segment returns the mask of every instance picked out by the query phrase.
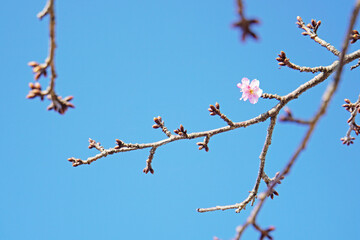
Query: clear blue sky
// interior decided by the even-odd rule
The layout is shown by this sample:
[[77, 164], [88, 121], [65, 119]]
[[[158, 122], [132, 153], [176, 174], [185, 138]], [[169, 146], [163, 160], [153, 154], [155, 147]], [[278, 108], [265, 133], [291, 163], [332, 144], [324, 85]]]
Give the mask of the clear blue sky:
[[[259, 41], [240, 42], [240, 33], [230, 25], [237, 20], [235, 1], [170, 1], [160, 0], [150, 1], [56, 1], [57, 37], [56, 64], [58, 75], [56, 89], [62, 96], [73, 95], [76, 108], [68, 111], [64, 116], [46, 111], [47, 101], [27, 100], [28, 84], [34, 78], [27, 61], [44, 61], [48, 50], [48, 17], [39, 22], [35, 15], [43, 8], [45, 1], [3, 1], [0, 11], [0, 34], [2, 81], [0, 112], [1, 140], [1, 158], [0, 239], [211, 239], [214, 235], [227, 240], [234, 236], [236, 227], [244, 222], [250, 212], [250, 207], [237, 215], [233, 210], [201, 214], [196, 212], [196, 208], [232, 204], [242, 201], [253, 187], [258, 170], [259, 156], [264, 140], [268, 122], [215, 136], [210, 141], [208, 153], [197, 150], [196, 140], [185, 140], [158, 148], [153, 163], [155, 175], [142, 173], [149, 150], [112, 155], [87, 166], [73, 168], [66, 158], [73, 157], [86, 158], [98, 153], [87, 148], [89, 137], [101, 142], [106, 147], [113, 147], [115, 138], [134, 143], [152, 142], [165, 138], [160, 130], [152, 130], [153, 117], [161, 115], [169, 129], [175, 129], [182, 123], [189, 132], [208, 130], [226, 125], [220, 118], [208, 116], [207, 105], [219, 102], [224, 113], [234, 121], [242, 121], [256, 116], [276, 104], [275, 100], [261, 100], [255, 105], [238, 100], [241, 96], [236, 84], [244, 77], [259, 79], [261, 88], [266, 92], [284, 95], [312, 77], [312, 73], [301, 73], [285, 68], [279, 68], [275, 59], [282, 49], [294, 63], [311, 66], [328, 65], [337, 58], [302, 34], [295, 24], [298, 14], [308, 23], [312, 18], [323, 21], [318, 33], [320, 37], [340, 48], [354, 1], [303, 1], [299, 4], [292, 1], [246, 1], [246, 16], [260, 18], [262, 24], [254, 29], [261, 36]], [[357, 99], [359, 92], [359, 69], [350, 72], [347, 65], [339, 88], [326, 116], [321, 120], [306, 150], [287, 179], [277, 189], [281, 196], [268, 201], [258, 217], [261, 226], [275, 225], [274, 239], [359, 239], [360, 213], [359, 198], [360, 138], [351, 147], [343, 146], [339, 139], [345, 135], [349, 114], [341, 107], [344, 98]], [[266, 173], [272, 176], [284, 166], [304, 134], [305, 127], [280, 123], [276, 127], [266, 163]], [[295, 115], [304, 118], [311, 117], [319, 106], [321, 95], [327, 84], [323, 83], [289, 105]], [[244, 239], [258, 239], [259, 234], [250, 228], [244, 235]], [[349, 51], [356, 50], [359, 45], [355, 43]], [[45, 87], [48, 81], [42, 78], [41, 82]]]

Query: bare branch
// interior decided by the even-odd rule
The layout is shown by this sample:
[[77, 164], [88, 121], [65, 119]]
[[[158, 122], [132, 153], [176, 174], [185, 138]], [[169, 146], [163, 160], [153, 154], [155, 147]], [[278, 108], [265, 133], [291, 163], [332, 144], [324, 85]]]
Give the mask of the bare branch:
[[350, 70], [352, 70], [360, 66], [360, 60], [358, 60], [358, 63], [352, 66], [351, 66]]
[[160, 116], [156, 117], [154, 119], [155, 124], [152, 126], [154, 129], [161, 128], [164, 133], [169, 137], [173, 136], [172, 135], [170, 131], [165, 127], [164, 122]]
[[292, 113], [290, 109], [287, 107], [286, 106], [284, 110], [286, 113], [286, 115], [280, 116], [279, 121], [286, 122], [291, 122], [300, 124], [305, 125], [309, 125], [311, 122], [310, 121], [294, 118]]
[[261, 98], [268, 99], [276, 99], [280, 101], [282, 101], [282, 97], [276, 94], [262, 93]]
[[220, 112], [220, 107], [219, 103], [216, 102], [215, 107], [214, 105], [210, 105], [208, 111], [211, 113], [209, 114], [213, 116], [215, 115], [219, 115], [229, 126], [233, 127], [234, 125], [234, 124], [227, 116]]
[[101, 146], [100, 142], [96, 142], [96, 141], [91, 139], [90, 137], [89, 139], [89, 144], [88, 148], [90, 149], [95, 148], [99, 151], [102, 152], [104, 151], [104, 147], [102, 146]]
[[68, 108], [74, 108], [74, 106], [70, 101], [74, 98], [70, 96], [63, 98], [55, 93], [55, 80], [57, 76], [56, 73], [54, 60], [55, 56], [56, 43], [55, 42], [55, 21], [54, 0], [48, 0], [44, 8], [37, 16], [37, 17], [41, 19], [48, 14], [50, 18], [49, 29], [50, 35], [49, 54], [44, 63], [41, 64], [37, 62], [32, 61], [27, 64], [33, 68], [34, 77], [36, 81], [42, 76], [46, 77], [48, 66], [51, 70], [50, 83], [46, 90], [42, 90], [39, 82], [35, 83], [36, 84], [31, 83], [29, 84], [30, 90], [27, 96], [27, 98], [31, 99], [39, 96], [42, 101], [46, 95], [49, 100], [51, 100], [51, 104], [46, 108], [49, 110], [54, 110], [62, 114], [66, 112]]
[[340, 139], [343, 143], [344, 144], [348, 145], [353, 144], [353, 140], [356, 138], [351, 136], [351, 132], [354, 131], [357, 136], [360, 132], [360, 126], [356, 124], [355, 119], [356, 115], [360, 112], [360, 94], [358, 99], [355, 103], [351, 103], [350, 100], [346, 99], [344, 100], [348, 103], [343, 105], [344, 108], [351, 113], [350, 117], [347, 121], [349, 125], [349, 128], [345, 136], [346, 137], [344, 137]]
[[[226, 126], [219, 128], [201, 132], [187, 133], [188, 137], [187, 139], [193, 139], [202, 137], [211, 136], [233, 130], [239, 128], [246, 127], [257, 123], [266, 121], [269, 117], [274, 116], [289, 102], [293, 100], [298, 98], [302, 93], [313, 87], [326, 80], [335, 69], [338, 65], [339, 61], [334, 61], [330, 66], [326, 66], [327, 70], [326, 72], [322, 72], [317, 75], [313, 78], [307, 82], [301, 85], [293, 91], [286, 95], [281, 97], [282, 100], [276, 105], [272, 108], [265, 112], [251, 119], [245, 121], [239, 122], [234, 122], [234, 126]], [[69, 158], [68, 161], [73, 162], [73, 166], [78, 166], [84, 164], [90, 164], [90, 163], [106, 156], [114, 153], [131, 151], [146, 148], [159, 147], [168, 143], [180, 140], [185, 139], [184, 137], [180, 136], [171, 135], [171, 137], [156, 142], [150, 143], [138, 144], [124, 143], [121, 148], [112, 148], [106, 149], [101, 153], [89, 158], [85, 160], [78, 160], [75, 164], [73, 160], [78, 158]], [[344, 57], [344, 63], [348, 63], [360, 57], [360, 49]]]
[[156, 150], [156, 147], [152, 147], [154, 148], [151, 148], [149, 156], [146, 162], [146, 166], [143, 170], [143, 171], [146, 175], [149, 171], [152, 174], [154, 174], [154, 171], [151, 164]]
[[209, 151], [208, 142], [209, 144], [210, 136], [212, 135], [209, 135], [205, 136], [205, 137], [203, 142], [199, 142], [196, 144], [200, 147], [198, 148], [199, 150], [203, 149], [207, 152]]
[[[338, 56], [340, 55], [340, 51], [337, 50], [334, 46], [318, 37], [317, 32], [317, 27], [315, 32], [314, 29], [309, 28], [309, 24], [308, 26], [306, 25], [305, 24], [300, 16], [299, 17], [298, 15], [296, 24], [306, 32], [301, 33], [304, 35], [309, 35], [311, 39], [312, 39], [319, 44], [327, 49], [335, 55]], [[320, 20], [319, 22], [321, 23]], [[320, 25], [319, 23], [318, 25]]]
[[355, 23], [360, 7], [360, 0], [357, 0], [356, 5], [353, 11], [347, 33], [344, 40], [341, 54], [339, 58], [339, 63], [337, 66], [337, 71], [333, 81], [329, 84], [323, 95], [321, 104], [319, 109], [315, 115], [312, 119], [308, 129], [302, 141], [298, 147], [294, 154], [283, 170], [268, 188], [265, 192], [261, 193], [258, 197], [259, 202], [254, 208], [244, 224], [237, 228], [237, 235], [235, 239], [240, 239], [242, 234], [249, 224], [252, 224], [256, 222], [256, 218], [268, 195], [272, 193], [275, 186], [279, 183], [278, 181], [281, 177], [285, 177], [290, 171], [292, 167], [302, 151], [305, 149], [308, 142], [316, 126], [320, 119], [325, 113], [332, 98], [334, 94], [337, 89], [340, 79], [343, 66], [346, 64], [346, 60], [347, 56], [345, 55], [348, 47], [349, 41], [349, 36], [352, 29]]
[[319, 72], [325, 72], [326, 70], [326, 68], [322, 66], [316, 67], [305, 67], [307, 66], [302, 67], [300, 66], [290, 62], [290, 61], [286, 56], [285, 52], [283, 51], [281, 51], [281, 52], [276, 59], [279, 63], [277, 63], [281, 66], [286, 66], [290, 68], [295, 70], [299, 70], [301, 72], [310, 72], [314, 73]]
[[200, 208], [196, 210], [199, 212], [206, 212], [219, 210], [236, 209], [237, 214], [238, 213], [247, 206], [248, 202], [249, 203], [256, 197], [264, 171], [266, 155], [269, 147], [271, 145], [271, 141], [273, 132], [276, 122], [276, 115], [272, 117], [267, 131], [267, 134], [263, 148], [263, 149], [259, 157], [260, 159], [260, 163], [258, 175], [255, 184], [253, 188], [248, 196], [243, 202], [232, 205], [223, 206], [219, 206], [208, 208]]
[[241, 29], [242, 33], [242, 41], [244, 42], [248, 36], [250, 36], [255, 39], [258, 39], [258, 37], [256, 33], [255, 34], [251, 28], [252, 25], [260, 24], [258, 19], [247, 19], [245, 16], [244, 12], [244, 8], [242, 0], [237, 0], [238, 12], [238, 14], [240, 18], [240, 20], [234, 23], [233, 26], [238, 28]]

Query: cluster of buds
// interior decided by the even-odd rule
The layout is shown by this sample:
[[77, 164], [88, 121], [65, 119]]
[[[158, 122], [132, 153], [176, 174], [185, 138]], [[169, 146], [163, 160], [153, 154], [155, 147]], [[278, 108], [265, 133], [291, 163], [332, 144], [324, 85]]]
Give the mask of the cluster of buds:
[[40, 64], [34, 61], [32, 61], [28, 63], [29, 66], [33, 68], [33, 72], [35, 75], [34, 74], [34, 79], [37, 80], [43, 75], [45, 78], [47, 75], [47, 70], [46, 72], [47, 65], [45, 64]]
[[356, 30], [352, 30], [352, 32], [350, 36], [350, 38], [351, 42], [350, 42], [351, 44], [355, 43], [359, 38], [360, 40], [360, 35], [358, 31]]
[[187, 137], [187, 130], [185, 130], [182, 124], [181, 124], [179, 128], [175, 130], [174, 129], [174, 133], [175, 133], [181, 136]]
[[[344, 99], [344, 100], [346, 103], [347, 104], [343, 104], [342, 107], [343, 107], [348, 111], [351, 113], [355, 111], [355, 110], [359, 111], [357, 112], [360, 113], [360, 103], [350, 103], [352, 102], [348, 99]], [[352, 120], [350, 119], [349, 118], [348, 123]]]
[[[227, 116], [220, 112], [220, 107], [219, 103], [216, 102], [215, 107], [214, 105], [210, 105], [208, 109], [208, 112], [209, 110], [211, 116], [217, 115], [221, 117], [220, 118], [224, 120], [229, 126], [233, 127], [234, 125], [234, 124]], [[255, 98], [252, 98], [252, 100], [255, 100]], [[244, 97], [244, 92], [243, 95]], [[257, 102], [257, 99], [256, 100]]]
[[156, 117], [153, 118], [155, 119], [153, 119], [155, 123], [152, 127], [155, 129], [159, 128], [163, 128], [164, 126], [164, 122], [160, 116]]
[[38, 95], [41, 99], [42, 100], [44, 99], [44, 95], [43, 95], [41, 90], [41, 86], [39, 82], [34, 83], [30, 82], [29, 85], [30, 89], [31, 89], [26, 97], [26, 98], [31, 99], [37, 97]]
[[355, 137], [351, 137], [350, 135], [350, 137], [346, 136], [344, 137], [339, 139], [344, 143], [342, 144], [345, 144], [349, 146], [349, 145], [354, 143]]
[[146, 174], [150, 172], [152, 174], [154, 174], [154, 170], [151, 165], [152, 158], [151, 160], [149, 159], [147, 159], [146, 163], [147, 161], [147, 165], [143, 170], [143, 172]]
[[240, 28], [242, 31], [242, 41], [245, 41], [247, 36], [250, 36], [255, 39], [258, 39], [258, 36], [252, 31], [251, 26], [251, 25], [258, 24], [260, 23], [258, 19], [248, 19], [250, 20], [243, 18], [242, 17], [239, 21], [234, 23], [233, 26], [234, 27]]
[[296, 24], [297, 24], [299, 28], [301, 28], [306, 31], [301, 34], [305, 36], [308, 35], [312, 38], [315, 38], [313, 37], [317, 36], [317, 31], [320, 25], [321, 25], [321, 21], [317, 21], [313, 19], [311, 21], [311, 23], [310, 23], [305, 26], [305, 25], [301, 17], [299, 16], [298, 15]]
[[91, 149], [95, 147], [96, 147], [97, 143], [99, 146], [101, 145], [100, 142], [96, 143], [96, 141], [90, 138], [89, 139], [89, 144], [88, 148]]
[[102, 151], [100, 152], [104, 151], [104, 147], [102, 147], [100, 142], [96, 142], [96, 141], [90, 138], [89, 139], [89, 144], [88, 148], [90, 149], [95, 148], [100, 151]]
[[[29, 83], [29, 85], [30, 89], [31, 89], [26, 97], [30, 99], [34, 98], [38, 96], [43, 100], [46, 95], [51, 100], [51, 104], [47, 107], [47, 110], [54, 110], [60, 113], [60, 114], [64, 114], [68, 109], [69, 108], [74, 108], [74, 105], [70, 102], [73, 98], [73, 96], [69, 96], [62, 99], [62, 97], [56, 95], [51, 87], [48, 87], [48, 90], [44, 91], [42, 91], [41, 86], [39, 82], [35, 82], [37, 83]], [[49, 66], [46, 64], [40, 64], [36, 62], [32, 61], [27, 64], [32, 67], [35, 74], [34, 78], [38, 81], [41, 76], [47, 77], [47, 73], [46, 68]]]
[[155, 153], [156, 149], [154, 146], [150, 151], [150, 153], [148, 159], [146, 161], [146, 166], [143, 170], [143, 171], [146, 175], [149, 171], [152, 174], [154, 174], [154, 169], [153, 169], [151, 164]]
[[199, 142], [196, 144], [200, 147], [197, 149], [201, 150], [204, 149], [207, 153], [209, 150], [208, 144], [210, 139], [210, 138], [209, 134], [208, 136], [206, 136], [203, 142]]
[[[80, 159], [72, 157], [73, 158], [68, 158], [68, 161], [71, 162], [72, 162], [72, 166], [75, 167], [79, 166], [80, 165], [84, 164], [84, 162]], [[89, 162], [88, 164], [90, 164]]]
[[115, 149], [119, 149], [123, 147], [124, 146], [124, 142], [118, 139], [115, 140], [117, 145], [113, 148]]
[[261, 231], [261, 233], [260, 240], [266, 239], [265, 238], [265, 237], [271, 240], [273, 240], [273, 237], [269, 235], [270, 233], [271, 232], [275, 230], [275, 227], [273, 226], [271, 226], [266, 229]]
[[196, 144], [200, 147], [198, 149], [200, 150], [205, 149], [206, 152], [210, 151], [209, 150], [209, 149], [208, 145], [203, 142], [199, 142]]
[[209, 114], [213, 116], [216, 115], [221, 115], [220, 111], [220, 107], [219, 103], [216, 103], [214, 107], [214, 105], [210, 105], [208, 109], [208, 111], [211, 113]]
[[242, 41], [245, 41], [247, 36], [250, 36], [255, 39], [258, 39], [257, 35], [251, 30], [251, 26], [259, 23], [259, 20], [257, 19], [246, 19], [244, 13], [244, 6], [242, 2], [242, 0], [237, 0], [237, 11], [240, 18], [239, 21], [235, 22], [232, 27], [236, 27], [241, 29], [242, 31]]
[[[275, 177], [266, 182], [267, 186], [270, 187], [276, 180], [277, 184], [281, 184], [281, 180], [282, 180], [286, 177], [282, 176], [279, 179], [280, 172], [277, 172], [275, 175]], [[268, 197], [269, 195], [272, 200], [274, 197], [274, 195], [279, 196], [278, 192], [276, 190], [272, 189], [272, 192], [268, 195]]]
[[351, 137], [350, 134], [351, 130], [353, 130], [357, 136], [360, 132], [360, 126], [356, 124], [355, 119], [357, 113], [360, 113], [360, 102], [358, 101], [354, 103], [350, 103], [352, 102], [348, 99], [345, 99], [346, 104], [343, 104], [342, 107], [344, 107], [347, 111], [351, 113], [351, 115], [349, 119], [346, 121], [349, 123], [350, 127], [350, 129], [346, 136], [340, 139], [343, 143], [344, 144], [348, 145], [353, 144], [353, 140], [355, 140], [355, 137]]
[[164, 133], [169, 137], [171, 137], [171, 132], [165, 127], [164, 122], [160, 116], [156, 117], [153, 118], [155, 119], [153, 119], [155, 123], [152, 127], [155, 129], [160, 128], [161, 128]]
[[[68, 96], [63, 99], [62, 98], [61, 96], [56, 96], [52, 101], [50, 105], [47, 108], [47, 110], [54, 110], [60, 113], [60, 114], [64, 114], [68, 109], [70, 106], [70, 108], [74, 108], [75, 106], [71, 103], [70, 102], [73, 98], [73, 96]], [[48, 96], [49, 99], [51, 99], [51, 96]]]
[[286, 56], [285, 52], [283, 51], [282, 50], [276, 59], [279, 63], [277, 63], [281, 66], [286, 66], [289, 62], [289, 60]]
[[317, 21], [313, 19], [312, 18], [311, 23], [307, 24], [307, 27], [312, 30], [312, 33], [313, 31], [316, 35], [318, 29], [321, 24], [321, 23], [320, 19], [319, 21]]

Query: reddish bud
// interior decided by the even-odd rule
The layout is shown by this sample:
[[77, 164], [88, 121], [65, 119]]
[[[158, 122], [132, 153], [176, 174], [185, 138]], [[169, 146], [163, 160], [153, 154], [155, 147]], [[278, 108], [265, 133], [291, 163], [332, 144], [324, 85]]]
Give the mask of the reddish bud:
[[68, 96], [63, 99], [66, 101], [70, 101], [75, 97], [71, 96]]
[[218, 102], [217, 101], [215, 105], [218, 110], [220, 109], [220, 106]]
[[40, 72], [39, 72], [35, 74], [34, 79], [37, 80], [40, 78], [41, 74]]

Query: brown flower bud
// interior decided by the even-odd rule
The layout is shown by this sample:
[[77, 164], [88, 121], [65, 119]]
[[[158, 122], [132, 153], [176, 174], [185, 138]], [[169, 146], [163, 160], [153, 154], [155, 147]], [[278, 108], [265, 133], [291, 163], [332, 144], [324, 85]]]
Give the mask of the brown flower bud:
[[220, 107], [220, 106], [218, 102], [216, 102], [215, 106], [219, 111]]
[[28, 64], [29, 66], [34, 67], [39, 65], [40, 64], [34, 61], [30, 61]]
[[42, 68], [39, 64], [38, 66], [33, 67], [33, 72], [36, 73], [34, 72], [39, 72]]
[[37, 89], [41, 90], [41, 84], [38, 82], [37, 81], [34, 85], [34, 88]]
[[75, 97], [71, 96], [68, 96], [63, 99], [66, 101], [70, 101]]
[[75, 108], [75, 106], [71, 103], [67, 103], [66, 106], [71, 108]]
[[30, 91], [26, 97], [26, 98], [31, 99], [37, 96], [31, 91]]
[[40, 78], [41, 74], [41, 72], [39, 72], [35, 74], [34, 79], [37, 80]]

